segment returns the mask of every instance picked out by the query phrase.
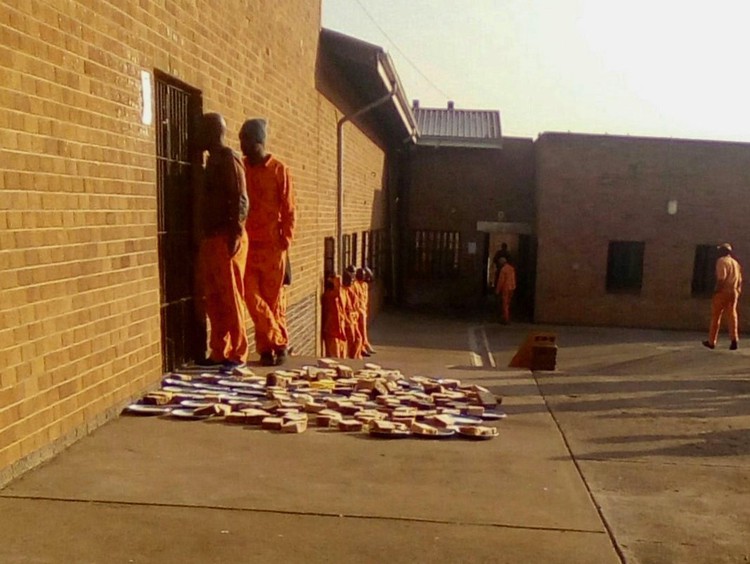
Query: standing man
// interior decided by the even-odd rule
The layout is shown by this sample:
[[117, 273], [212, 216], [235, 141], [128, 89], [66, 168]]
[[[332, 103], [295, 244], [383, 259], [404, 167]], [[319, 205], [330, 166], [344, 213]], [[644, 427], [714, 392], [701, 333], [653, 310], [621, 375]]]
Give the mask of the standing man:
[[249, 313], [254, 323], [256, 348], [263, 366], [281, 365], [287, 357], [288, 337], [282, 293], [287, 253], [293, 238], [295, 223], [295, 208], [291, 180], [287, 167], [265, 150], [266, 121], [262, 119], [251, 119], [244, 123], [239, 134], [244, 160], [250, 206], [246, 224], [249, 242], [248, 258], [244, 278], [245, 299]]
[[494, 283], [493, 287], [497, 286], [498, 279], [500, 270], [502, 266], [500, 263], [500, 259], [503, 258], [507, 261], [511, 259], [507, 243], [503, 242], [499, 250], [497, 250], [493, 257], [494, 273]]
[[345, 332], [347, 353], [345, 357], [355, 359], [362, 359], [364, 355], [363, 352], [363, 342], [359, 327], [360, 309], [359, 305], [360, 299], [360, 294], [357, 289], [353, 286], [355, 270], [353, 266], [349, 266], [342, 274], [342, 295], [345, 296], [344, 300], [346, 317]]
[[510, 305], [513, 294], [516, 288], [516, 275], [514, 267], [504, 257], [500, 257], [498, 263], [500, 267], [495, 291], [501, 301], [502, 322], [505, 324], [510, 324]]
[[738, 326], [737, 305], [739, 296], [741, 292], [742, 278], [741, 267], [737, 260], [732, 256], [732, 247], [728, 242], [718, 246], [719, 256], [716, 262], [716, 286], [712, 301], [712, 312], [708, 340], [703, 341], [703, 345], [711, 349], [715, 349], [722, 316], [726, 312], [728, 326], [731, 342], [729, 350], [738, 350]]
[[347, 306], [346, 297], [342, 290], [341, 276], [331, 274], [325, 278], [322, 300], [322, 334], [324, 345], [324, 355], [329, 358], [346, 358], [347, 354], [346, 329], [347, 322]]
[[358, 293], [359, 297], [358, 308], [359, 312], [358, 325], [359, 331], [362, 337], [362, 352], [363, 356], [370, 356], [376, 352], [369, 341], [368, 330], [369, 308], [369, 285], [372, 281], [371, 272], [366, 268], [357, 268], [355, 272], [355, 279], [352, 285]]
[[241, 365], [247, 361], [248, 345], [245, 327], [243, 277], [246, 265], [248, 242], [245, 226], [248, 208], [248, 201], [243, 163], [240, 158], [225, 142], [226, 124], [222, 116], [216, 113], [202, 115], [200, 126], [201, 148], [209, 153], [197, 207], [200, 240], [197, 265], [200, 293], [210, 325], [209, 352], [208, 359], [200, 364], [223, 364], [229, 368]]

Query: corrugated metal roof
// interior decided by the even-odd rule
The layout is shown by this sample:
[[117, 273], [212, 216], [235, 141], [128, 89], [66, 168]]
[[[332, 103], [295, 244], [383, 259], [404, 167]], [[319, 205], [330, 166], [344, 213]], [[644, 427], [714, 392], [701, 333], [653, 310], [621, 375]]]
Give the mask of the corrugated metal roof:
[[418, 144], [425, 145], [496, 148], [502, 148], [500, 112], [488, 110], [457, 110], [449, 103], [449, 108], [422, 108], [415, 105], [412, 110], [417, 122], [419, 133]]

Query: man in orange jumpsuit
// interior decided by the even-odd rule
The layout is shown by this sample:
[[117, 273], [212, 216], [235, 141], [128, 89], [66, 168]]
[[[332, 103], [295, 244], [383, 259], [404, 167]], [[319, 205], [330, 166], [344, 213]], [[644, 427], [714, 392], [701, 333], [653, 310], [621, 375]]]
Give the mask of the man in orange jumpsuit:
[[499, 260], [500, 269], [495, 290], [496, 294], [500, 297], [501, 301], [502, 315], [502, 322], [506, 324], [510, 323], [510, 306], [513, 294], [516, 288], [516, 275], [514, 267], [504, 257], [500, 257]]
[[343, 285], [342, 292], [346, 298], [346, 323], [345, 328], [347, 352], [347, 358], [359, 359], [363, 358], [363, 347], [362, 336], [359, 329], [360, 303], [360, 294], [353, 285], [354, 278], [352, 266], [343, 273]]
[[244, 278], [245, 300], [254, 324], [256, 349], [260, 356], [261, 364], [266, 366], [282, 364], [287, 356], [288, 338], [285, 316], [285, 306], [282, 302], [282, 289], [285, 271], [286, 255], [293, 238], [295, 223], [295, 209], [291, 178], [286, 166], [266, 151], [266, 121], [262, 119], [246, 120], [241, 129], [239, 137], [245, 160], [245, 168], [250, 206], [246, 224], [249, 242], [247, 265]]
[[324, 355], [330, 358], [346, 358], [347, 354], [346, 332], [347, 316], [346, 306], [347, 307], [346, 297], [343, 293], [340, 276], [333, 275], [326, 278], [324, 292], [322, 298], [322, 333], [324, 344]]
[[369, 341], [367, 327], [368, 323], [369, 299], [369, 282], [373, 279], [370, 277], [368, 281], [367, 269], [363, 268], [357, 268], [355, 275], [355, 280], [352, 285], [358, 291], [359, 299], [358, 303], [359, 311], [358, 325], [359, 331], [362, 337], [362, 352], [363, 356], [370, 356], [375, 352]]
[[738, 350], [738, 326], [737, 305], [739, 296], [741, 292], [742, 278], [741, 266], [732, 255], [732, 246], [726, 242], [718, 247], [719, 257], [716, 262], [716, 286], [712, 301], [712, 312], [708, 340], [703, 341], [703, 345], [711, 349], [715, 349], [722, 316], [726, 312], [731, 343], [730, 350]]
[[247, 360], [248, 344], [245, 327], [243, 277], [246, 265], [248, 241], [244, 226], [248, 208], [248, 201], [243, 163], [240, 158], [225, 142], [226, 123], [220, 114], [210, 113], [203, 116], [201, 122], [201, 133], [202, 147], [210, 153], [205, 168], [203, 187], [199, 189], [197, 207], [197, 227], [200, 237], [197, 265], [199, 286], [199, 300], [203, 299], [206, 315], [210, 323], [209, 358], [199, 364], [223, 364], [231, 367], [243, 364]]

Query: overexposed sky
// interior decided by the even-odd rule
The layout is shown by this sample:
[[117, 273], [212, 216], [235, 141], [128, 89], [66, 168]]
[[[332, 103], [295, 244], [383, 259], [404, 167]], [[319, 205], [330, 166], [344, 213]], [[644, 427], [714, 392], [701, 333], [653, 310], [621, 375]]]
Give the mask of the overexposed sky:
[[458, 109], [500, 109], [504, 136], [535, 137], [543, 131], [555, 131], [743, 141], [750, 142], [750, 0], [323, 0], [323, 26], [381, 46], [391, 54], [409, 99], [419, 99], [423, 107], [442, 107], [452, 99]]

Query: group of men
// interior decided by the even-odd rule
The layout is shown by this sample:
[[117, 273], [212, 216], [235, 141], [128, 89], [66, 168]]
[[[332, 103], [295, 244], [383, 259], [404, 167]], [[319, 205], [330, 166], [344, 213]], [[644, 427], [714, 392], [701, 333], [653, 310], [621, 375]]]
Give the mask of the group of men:
[[[200, 364], [237, 366], [246, 363], [249, 354], [245, 310], [253, 320], [256, 348], [263, 366], [281, 365], [287, 357], [289, 337], [286, 323], [284, 285], [288, 262], [287, 254], [294, 235], [295, 209], [292, 182], [287, 167], [266, 150], [266, 120], [251, 119], [244, 122], [239, 133], [242, 158], [226, 144], [226, 122], [219, 113], [202, 115], [200, 131], [201, 148], [209, 153], [196, 204], [197, 215], [196, 228], [200, 243], [198, 252], [197, 295], [210, 327], [207, 358]], [[368, 296], [372, 273], [369, 269], [350, 266], [341, 277], [332, 274], [326, 278], [323, 299], [323, 337], [326, 356], [338, 358], [361, 358], [374, 353], [367, 334]], [[716, 263], [716, 288], [712, 302], [712, 314], [708, 340], [702, 345], [715, 349], [721, 318], [727, 316], [732, 351], [738, 348], [737, 304], [742, 284], [741, 266], [733, 256], [730, 243], [718, 246], [719, 257]], [[503, 323], [510, 322], [510, 305], [516, 286], [515, 270], [511, 264], [507, 244], [503, 245], [493, 258], [496, 268], [495, 287]]]
[[210, 113], [202, 116], [200, 127], [201, 149], [208, 151], [203, 183], [199, 189], [196, 204], [196, 228], [199, 240], [197, 267], [197, 298], [209, 323], [208, 356], [199, 364], [208, 365], [240, 366], [248, 360], [249, 346], [246, 331], [246, 310], [253, 320], [256, 348], [262, 364], [268, 366], [282, 364], [288, 353], [288, 335], [285, 313], [286, 308], [283, 286], [286, 272], [287, 254], [294, 235], [295, 211], [292, 184], [287, 167], [265, 150], [266, 121], [262, 119], [247, 120], [240, 129], [239, 136], [243, 157], [235, 153], [226, 143], [226, 122], [220, 114]]
[[369, 285], [373, 279], [373, 272], [368, 267], [358, 268], [350, 265], [341, 276], [331, 273], [326, 276], [322, 301], [322, 332], [325, 356], [332, 358], [349, 358], [360, 359], [376, 353], [369, 341], [367, 329], [369, 302]]

